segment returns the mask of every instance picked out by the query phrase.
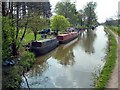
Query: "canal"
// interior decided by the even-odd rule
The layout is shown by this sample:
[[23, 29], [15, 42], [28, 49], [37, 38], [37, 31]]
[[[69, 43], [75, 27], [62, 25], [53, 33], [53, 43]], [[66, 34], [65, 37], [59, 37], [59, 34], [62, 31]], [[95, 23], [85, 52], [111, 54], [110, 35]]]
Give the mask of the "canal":
[[[104, 28], [103, 26], [99, 26], [93, 31], [86, 32], [88, 31], [86, 31], [76, 39], [69, 43], [62, 45], [61, 45], [54, 50], [47, 54], [43, 56], [37, 58], [37, 60], [33, 68], [31, 68], [31, 70], [25, 74], [27, 78], [29, 85], [30, 88], [90, 88], [94, 87], [94, 83], [96, 75], [98, 75], [100, 70], [101, 70], [104, 65], [105, 61], [105, 57], [107, 52], [108, 36], [104, 30]], [[24, 78], [21, 84], [22, 89], [23, 88], [27, 88], [27, 85]]]

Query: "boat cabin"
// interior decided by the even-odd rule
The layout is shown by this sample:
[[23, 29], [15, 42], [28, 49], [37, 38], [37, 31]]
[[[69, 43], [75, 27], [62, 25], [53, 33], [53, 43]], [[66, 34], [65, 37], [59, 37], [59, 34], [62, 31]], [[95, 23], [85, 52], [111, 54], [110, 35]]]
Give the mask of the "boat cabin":
[[57, 39], [55, 38], [51, 38], [53, 39], [46, 39], [38, 41], [33, 41], [31, 45], [31, 46], [38, 47], [43, 47], [48, 45], [52, 43], [57, 41]]

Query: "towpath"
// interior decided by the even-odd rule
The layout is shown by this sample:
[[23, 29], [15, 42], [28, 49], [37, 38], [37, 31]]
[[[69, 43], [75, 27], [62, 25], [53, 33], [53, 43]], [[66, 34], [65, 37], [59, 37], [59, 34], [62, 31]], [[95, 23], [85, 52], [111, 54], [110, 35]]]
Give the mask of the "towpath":
[[108, 29], [114, 36], [117, 42], [118, 47], [117, 50], [117, 54], [116, 52], [117, 56], [116, 64], [112, 72], [112, 74], [110, 78], [106, 87], [107, 88], [119, 88], [120, 90], [120, 84], [117, 82], [120, 82], [120, 79], [119, 81], [118, 76], [120, 76], [120, 66], [119, 68], [120, 64], [120, 37], [112, 31], [109, 29]]

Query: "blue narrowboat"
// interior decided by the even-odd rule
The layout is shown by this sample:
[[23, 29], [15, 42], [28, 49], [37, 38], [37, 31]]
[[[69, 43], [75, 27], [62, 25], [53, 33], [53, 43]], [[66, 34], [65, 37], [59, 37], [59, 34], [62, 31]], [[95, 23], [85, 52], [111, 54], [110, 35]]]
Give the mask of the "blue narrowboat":
[[52, 39], [46, 39], [38, 41], [34, 41], [31, 43], [30, 50], [31, 52], [35, 53], [36, 56], [39, 56], [45, 54], [49, 52], [55, 48], [59, 45], [59, 41], [55, 38], [50, 38]]

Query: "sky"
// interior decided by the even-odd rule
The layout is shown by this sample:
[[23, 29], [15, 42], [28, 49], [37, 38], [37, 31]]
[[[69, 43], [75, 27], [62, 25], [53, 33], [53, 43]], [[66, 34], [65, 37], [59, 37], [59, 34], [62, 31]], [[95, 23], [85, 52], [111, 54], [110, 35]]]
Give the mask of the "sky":
[[[116, 18], [118, 13], [118, 3], [120, 0], [72, 0], [70, 1], [75, 2], [76, 6], [76, 9], [79, 10], [84, 8], [87, 3], [87, 2], [94, 1], [92, 2], [97, 2], [97, 7], [95, 11], [96, 11], [98, 18], [98, 22], [101, 22], [99, 23], [107, 21], [105, 20], [111, 18]], [[57, 2], [62, 1], [64, 0], [49, 0], [51, 5], [52, 5], [52, 11], [54, 14], [54, 9]]]

